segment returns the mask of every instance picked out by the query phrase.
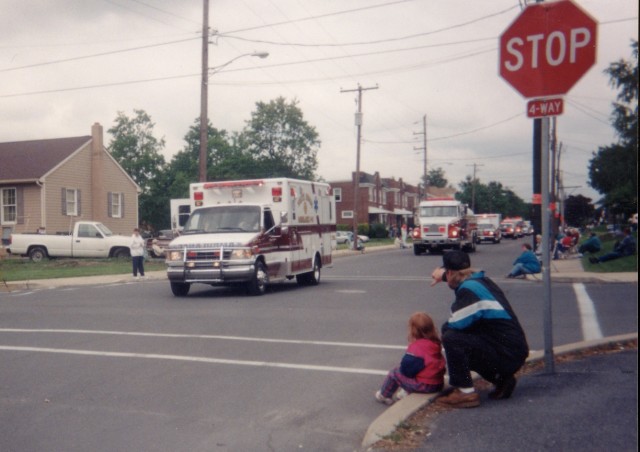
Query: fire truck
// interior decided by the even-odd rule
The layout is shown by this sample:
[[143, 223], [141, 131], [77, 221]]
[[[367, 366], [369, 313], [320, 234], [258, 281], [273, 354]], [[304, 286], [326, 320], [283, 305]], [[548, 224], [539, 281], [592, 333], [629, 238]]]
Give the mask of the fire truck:
[[168, 279], [174, 296], [186, 296], [192, 284], [197, 283], [212, 285], [244, 285], [250, 295], [262, 295], [269, 284], [295, 278], [300, 285], [316, 285], [320, 282], [321, 268], [332, 265], [332, 252], [335, 248], [335, 202], [329, 184], [283, 178], [194, 183], [190, 185], [191, 213], [179, 237], [170, 243], [165, 253]]
[[419, 255], [427, 251], [436, 252], [446, 249], [452, 249], [475, 252], [477, 236], [477, 224], [476, 217], [468, 206], [452, 198], [433, 198], [419, 203], [417, 217], [418, 226], [414, 229], [412, 234], [414, 254]]

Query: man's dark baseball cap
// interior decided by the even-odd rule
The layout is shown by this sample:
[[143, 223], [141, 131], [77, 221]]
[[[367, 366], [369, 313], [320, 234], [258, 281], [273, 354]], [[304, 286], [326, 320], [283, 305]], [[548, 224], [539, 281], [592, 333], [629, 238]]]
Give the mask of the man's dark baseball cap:
[[469, 256], [466, 252], [460, 251], [455, 250], [444, 253], [443, 258], [443, 267], [447, 270], [463, 270], [471, 267]]

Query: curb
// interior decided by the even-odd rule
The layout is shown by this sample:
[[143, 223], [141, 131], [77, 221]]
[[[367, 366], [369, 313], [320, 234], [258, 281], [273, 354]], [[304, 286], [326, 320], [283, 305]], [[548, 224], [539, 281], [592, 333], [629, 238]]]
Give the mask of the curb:
[[[425, 394], [413, 393], [393, 404], [371, 423], [365, 434], [361, 444], [361, 450], [365, 450], [384, 437], [389, 435], [395, 431], [398, 425], [405, 421], [418, 411], [432, 402], [439, 396], [449, 388], [447, 379], [445, 382], [445, 387], [442, 392], [433, 394]], [[558, 346], [553, 348], [554, 356], [564, 355], [604, 345], [633, 340], [638, 340], [638, 332], [634, 333], [612, 336], [595, 340], [585, 341]], [[531, 352], [525, 363], [534, 363], [544, 359], [544, 351]], [[474, 374], [474, 381], [481, 378]]]
[[[125, 274], [99, 275], [68, 278], [46, 279], [40, 280], [4, 281], [0, 280], [0, 293], [7, 293], [16, 290], [35, 290], [53, 287], [60, 287], [80, 285], [103, 284], [111, 284], [129, 282], [133, 282], [129, 273]], [[367, 248], [363, 251], [343, 250], [338, 250], [332, 253], [333, 258], [339, 258], [351, 256], [356, 256], [367, 253], [389, 250], [398, 247], [394, 245], [381, 245]], [[145, 274], [152, 280], [159, 280], [166, 279], [166, 271], [152, 271]]]

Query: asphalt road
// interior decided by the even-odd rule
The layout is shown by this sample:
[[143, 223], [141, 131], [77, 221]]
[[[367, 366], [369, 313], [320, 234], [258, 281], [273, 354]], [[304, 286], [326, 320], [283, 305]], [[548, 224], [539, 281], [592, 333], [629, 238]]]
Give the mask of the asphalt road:
[[[443, 284], [430, 289], [427, 278], [442, 256], [414, 256], [410, 249], [373, 252], [337, 259], [333, 268], [324, 270], [319, 287], [299, 287], [293, 282], [276, 286], [261, 298], [248, 297], [240, 290], [195, 286], [187, 298], [173, 298], [166, 281], [159, 281], [0, 294], [0, 451], [102, 451], [125, 450], [148, 451], [242, 451], [357, 450], [367, 425], [386, 409], [372, 399], [387, 370], [398, 363], [405, 347], [407, 318], [417, 310], [429, 311], [439, 325], [447, 318], [452, 292]], [[583, 285], [553, 284], [554, 344], [559, 345], [583, 340], [586, 336], [623, 334], [637, 331], [636, 284]], [[532, 350], [543, 349], [542, 285], [536, 282], [504, 279], [523, 241], [481, 245], [472, 259], [473, 266], [485, 269], [504, 289], [524, 327]]]

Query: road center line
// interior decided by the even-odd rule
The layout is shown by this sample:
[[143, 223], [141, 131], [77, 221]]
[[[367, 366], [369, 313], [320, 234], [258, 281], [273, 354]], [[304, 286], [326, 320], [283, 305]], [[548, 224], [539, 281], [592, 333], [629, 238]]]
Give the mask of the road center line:
[[581, 326], [584, 340], [590, 340], [599, 339], [603, 337], [594, 305], [587, 292], [584, 284], [578, 283], [574, 283], [573, 288], [576, 295], [581, 321]]
[[0, 350], [9, 351], [62, 354], [105, 357], [128, 358], [155, 359], [162, 360], [185, 361], [212, 364], [226, 364], [246, 366], [280, 368], [345, 373], [382, 376], [387, 375], [388, 371], [362, 368], [349, 368], [329, 366], [305, 365], [296, 364], [258, 361], [247, 361], [191, 356], [135, 353], [83, 350], [71, 349], [62, 349], [31, 347], [7, 346], [0, 346]]
[[11, 333], [50, 333], [73, 334], [86, 334], [105, 335], [128, 336], [169, 338], [204, 339], [228, 340], [256, 342], [294, 344], [345, 347], [370, 348], [401, 350], [406, 350], [406, 345], [393, 345], [341, 342], [321, 341], [294, 340], [235, 336], [213, 335], [177, 334], [169, 333], [128, 332], [124, 331], [94, 330], [66, 329], [28, 329], [6, 328], [0, 328], [0, 333], [6, 332]]

